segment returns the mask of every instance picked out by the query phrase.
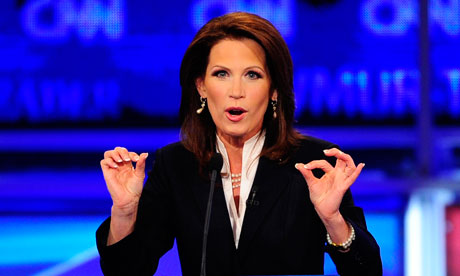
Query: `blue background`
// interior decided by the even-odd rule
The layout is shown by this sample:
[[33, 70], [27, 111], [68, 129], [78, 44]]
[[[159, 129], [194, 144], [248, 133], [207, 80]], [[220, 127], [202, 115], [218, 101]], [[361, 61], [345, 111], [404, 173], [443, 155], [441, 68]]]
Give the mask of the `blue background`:
[[[19, 0], [1, 2], [0, 11], [0, 275], [100, 275], [93, 232], [110, 212], [111, 202], [99, 168], [103, 151], [122, 145], [133, 151], [154, 153], [155, 149], [178, 139], [179, 127], [177, 114], [180, 100], [179, 69], [182, 56], [197, 30], [212, 17], [231, 11], [243, 10], [256, 13], [268, 19], [279, 29], [289, 46], [294, 64], [297, 127], [303, 132], [337, 143], [358, 161], [366, 163], [366, 168], [352, 188], [356, 204], [364, 208], [369, 228], [381, 247], [385, 275], [406, 275], [412, 259], [411, 249], [406, 247], [411, 210], [408, 206], [410, 199], [424, 187], [447, 189], [451, 196], [448, 204], [455, 204], [460, 187], [460, 59], [458, 51], [460, 30], [460, 8], [457, 1], [430, 0], [430, 50], [426, 54], [430, 56], [432, 140], [430, 146], [437, 154], [428, 177], [420, 172], [418, 157], [421, 146], [417, 122], [420, 116], [419, 13], [418, 1], [374, 0], [311, 1], [289, 0], [188, 1], [94, 0]], [[162, 259], [157, 275], [181, 275], [176, 251], [172, 250]], [[329, 258], [326, 263], [326, 274], [337, 273]], [[446, 266], [434, 264], [434, 270], [442, 274]]]

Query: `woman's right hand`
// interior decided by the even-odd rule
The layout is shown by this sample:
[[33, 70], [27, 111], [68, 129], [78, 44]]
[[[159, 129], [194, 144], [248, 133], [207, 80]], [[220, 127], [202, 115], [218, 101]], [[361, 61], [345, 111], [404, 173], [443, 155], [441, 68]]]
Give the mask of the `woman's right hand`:
[[[133, 231], [137, 216], [138, 203], [142, 192], [145, 175], [145, 165], [148, 154], [143, 152], [140, 156], [133, 152], [128, 152], [127, 148], [117, 147], [113, 150], [104, 152], [104, 159], [100, 162], [107, 187], [111, 196], [113, 203], [111, 214], [110, 230], [107, 241], [107, 245], [111, 245], [119, 241], [128, 235]], [[133, 162], [136, 163], [136, 168], [133, 167]]]
[[[112, 211], [116, 210], [128, 213], [136, 211], [141, 194], [145, 177], [145, 165], [148, 154], [143, 152], [140, 156], [134, 152], [130, 152], [125, 148], [121, 147], [117, 147], [113, 150], [109, 150], [104, 153], [104, 159], [100, 161], [105, 181], [113, 202]], [[136, 163], [136, 168], [133, 167], [133, 162]]]

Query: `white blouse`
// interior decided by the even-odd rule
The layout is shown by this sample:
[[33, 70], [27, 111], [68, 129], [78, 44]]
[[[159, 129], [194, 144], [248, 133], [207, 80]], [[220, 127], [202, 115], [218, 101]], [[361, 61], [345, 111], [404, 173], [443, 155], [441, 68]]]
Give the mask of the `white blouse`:
[[239, 240], [245, 213], [247, 200], [252, 187], [258, 165], [259, 159], [265, 140], [265, 130], [264, 132], [260, 132], [246, 141], [243, 147], [241, 181], [239, 203], [239, 209], [237, 213], [236, 205], [234, 201], [232, 184], [230, 174], [231, 174], [230, 165], [226, 149], [223, 143], [217, 135], [217, 152], [221, 153], [223, 158], [224, 164], [221, 171], [223, 188], [227, 207], [233, 232], [236, 249], [238, 246]]

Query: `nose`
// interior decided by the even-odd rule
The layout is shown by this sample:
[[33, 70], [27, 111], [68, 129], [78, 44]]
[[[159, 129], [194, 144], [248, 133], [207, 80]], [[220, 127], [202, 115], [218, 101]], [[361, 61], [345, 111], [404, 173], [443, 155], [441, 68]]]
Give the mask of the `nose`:
[[235, 79], [232, 83], [232, 85], [230, 93], [230, 97], [235, 99], [239, 99], [244, 97], [244, 91], [243, 86], [241, 80], [237, 79]]

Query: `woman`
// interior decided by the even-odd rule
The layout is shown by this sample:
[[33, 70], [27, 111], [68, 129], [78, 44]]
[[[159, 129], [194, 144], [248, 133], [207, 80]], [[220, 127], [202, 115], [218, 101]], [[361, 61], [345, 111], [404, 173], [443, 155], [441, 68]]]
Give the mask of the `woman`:
[[382, 275], [382, 268], [378, 245], [367, 230], [362, 210], [354, 206], [349, 188], [361, 172], [364, 164], [355, 165], [351, 157], [325, 141], [301, 135], [293, 129], [294, 111], [293, 80], [292, 62], [287, 46], [279, 33], [270, 22], [256, 15], [239, 12], [215, 18], [201, 28], [187, 50], [182, 62], [180, 76], [182, 91], [180, 117], [182, 122], [181, 141], [158, 150], [154, 167], [143, 188], [146, 153], [138, 154], [119, 147], [105, 153], [101, 166], [113, 203], [111, 217], [103, 223], [96, 233], [103, 273], [110, 275], [152, 275], [155, 271], [160, 257], [171, 248], [176, 238], [183, 275], [198, 275], [200, 270], [205, 214], [209, 188], [210, 161], [215, 152], [221, 153], [224, 161], [214, 194], [207, 246], [206, 270], [208, 275], [293, 274], [323, 274], [324, 250], [329, 253], [341, 275]]

